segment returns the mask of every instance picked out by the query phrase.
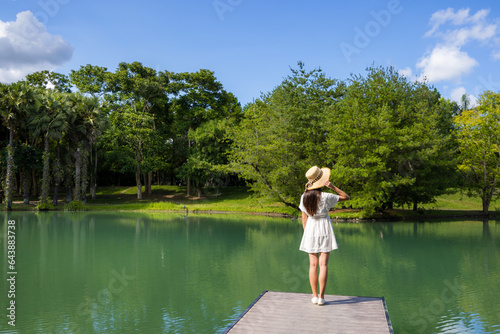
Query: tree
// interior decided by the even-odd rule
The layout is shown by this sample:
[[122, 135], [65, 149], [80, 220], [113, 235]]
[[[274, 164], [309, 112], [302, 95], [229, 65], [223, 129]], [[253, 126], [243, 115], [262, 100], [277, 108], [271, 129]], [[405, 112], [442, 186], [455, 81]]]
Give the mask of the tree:
[[179, 176], [185, 179], [190, 178], [194, 183], [198, 191], [198, 197], [201, 197], [202, 188], [208, 183], [217, 187], [225, 183], [225, 177], [229, 171], [227, 169], [228, 160], [227, 153], [230, 149], [231, 141], [228, 131], [228, 123], [233, 124], [235, 120], [211, 120], [202, 124], [195, 130], [189, 131], [188, 138], [193, 144], [187, 160], [181, 167], [179, 171]]
[[[76, 148], [75, 152], [70, 148], [68, 148], [68, 155], [74, 155], [75, 161], [74, 184], [73, 199], [76, 201], [82, 201], [86, 204], [86, 196], [88, 185], [88, 162], [91, 155], [91, 149], [101, 131], [101, 126], [102, 122], [100, 111], [100, 104], [97, 97], [93, 97], [85, 96], [79, 93], [73, 93], [69, 98], [72, 112], [68, 122], [69, 129], [67, 137], [68, 142], [72, 148]], [[92, 184], [95, 187], [94, 181]]]
[[217, 80], [213, 72], [202, 68], [200, 71], [193, 73], [187, 73], [169, 74], [169, 81], [168, 92], [176, 96], [172, 100], [170, 108], [173, 115], [173, 123], [175, 146], [182, 148], [176, 152], [180, 155], [174, 157], [181, 165], [181, 171], [179, 175], [186, 180], [187, 186], [187, 194], [191, 195], [191, 181], [193, 181], [200, 187], [204, 184], [205, 173], [200, 173], [201, 168], [199, 163], [194, 163], [195, 155], [199, 153], [199, 149], [194, 146], [201, 144], [192, 140], [196, 135], [195, 133], [199, 127], [208, 122], [218, 121], [234, 117], [241, 113], [241, 108], [237, 100], [234, 95], [225, 91], [222, 84]]
[[[96, 110], [102, 110], [106, 102], [103, 98], [103, 95], [107, 92], [108, 88], [106, 84], [106, 78], [110, 75], [106, 68], [88, 64], [85, 66], [81, 66], [79, 70], [77, 71], [72, 70], [70, 74], [70, 80], [73, 85], [75, 85], [82, 94], [88, 94], [92, 96], [94, 105], [98, 102], [98, 106], [95, 106]], [[90, 164], [91, 168], [90, 169], [90, 191], [92, 199], [95, 199], [97, 183], [97, 160], [98, 155], [97, 146], [97, 138], [102, 132], [102, 127], [105, 122], [102, 112], [93, 112], [92, 117], [88, 118], [91, 127], [88, 132], [89, 136], [88, 137]]]
[[53, 89], [58, 92], [63, 92], [67, 93], [71, 92], [71, 84], [68, 76], [58, 73], [46, 70], [33, 73], [26, 76], [26, 82], [32, 86], [41, 88], [46, 89], [46, 88]]
[[[157, 137], [156, 115], [165, 109], [168, 100], [166, 91], [155, 70], [144, 66], [137, 61], [132, 63], [120, 63], [118, 69], [113, 73], [106, 73], [106, 83], [110, 90], [113, 94], [106, 96], [111, 104], [110, 108], [114, 111], [135, 114], [129, 117], [138, 119], [138, 113], [148, 114], [152, 117], [143, 116], [144, 119], [152, 120], [151, 127]], [[142, 147], [143, 143], [147, 145], [148, 141], [144, 139], [139, 146], [134, 144], [135, 148], [141, 150], [136, 152], [136, 156], [142, 156], [145, 148], [150, 152], [154, 152], [154, 149], [150, 147]], [[146, 193], [151, 194], [152, 171], [148, 169], [148, 180], [146, 183]], [[139, 183], [137, 185], [138, 193], [138, 197], [142, 198], [142, 194], [139, 175], [136, 179]], [[137, 164], [138, 169], [141, 164]], [[137, 170], [136, 174], [141, 171]], [[119, 118], [114, 119], [119, 121]]]
[[9, 129], [9, 143], [7, 149], [7, 169], [5, 185], [5, 190], [6, 208], [8, 211], [12, 210], [12, 182], [14, 170], [14, 149], [13, 142], [14, 124], [14, 120], [19, 111], [17, 95], [19, 90], [14, 88], [11, 86], [3, 86], [0, 93], [2, 98], [0, 108], [4, 121]]
[[[177, 151], [176, 157], [180, 164], [180, 173], [177, 175], [187, 181], [187, 194], [191, 195], [191, 183], [194, 182], [200, 192], [205, 183], [222, 170], [215, 172], [215, 164], [225, 164], [227, 160], [211, 159], [204, 152], [211, 150], [219, 150], [216, 146], [227, 142], [221, 139], [225, 128], [218, 123], [237, 118], [241, 115], [241, 108], [234, 95], [224, 90], [222, 85], [216, 78], [212, 71], [203, 69], [194, 73], [188, 73], [170, 74], [170, 90], [176, 97], [172, 99], [171, 110], [174, 118], [175, 140], [177, 146], [185, 148]], [[213, 138], [217, 137], [222, 140], [209, 141], [202, 133], [204, 129], [208, 130]]]
[[50, 145], [50, 139], [58, 141], [68, 129], [68, 120], [71, 110], [68, 103], [67, 96], [63, 93], [56, 92], [51, 90], [46, 90], [41, 97], [40, 106], [38, 110], [33, 116], [30, 123], [35, 136], [42, 137], [44, 142], [43, 165], [42, 187], [41, 192], [40, 202], [45, 203], [48, 201], [50, 184]]
[[480, 95], [478, 102], [478, 106], [474, 109], [462, 111], [462, 114], [454, 117], [455, 131], [459, 145], [460, 153], [459, 157], [460, 161], [459, 168], [465, 177], [465, 186], [469, 195], [478, 195], [482, 200], [483, 213], [487, 215], [489, 211], [489, 207], [493, 197], [498, 195], [497, 185], [500, 177], [500, 94], [489, 91], [487, 91]]
[[110, 121], [110, 125], [103, 137], [111, 150], [119, 150], [123, 153], [127, 153], [128, 157], [125, 161], [135, 164], [135, 168], [137, 192], [137, 199], [142, 199], [142, 191], [141, 174], [144, 169], [144, 163], [148, 158], [148, 150], [158, 144], [157, 135], [153, 128], [153, 117], [146, 113], [130, 111], [126, 112], [113, 111], [109, 117]]
[[233, 170], [240, 173], [248, 182], [254, 192], [263, 197], [279, 201], [288, 206], [298, 209], [298, 203], [306, 181], [304, 174], [312, 165], [331, 166], [333, 162], [326, 157], [326, 141], [328, 136], [327, 123], [333, 121], [327, 117], [330, 108], [334, 108], [343, 95], [345, 87], [342, 82], [326, 77], [320, 69], [306, 71], [302, 62], [297, 70], [292, 69], [292, 74], [270, 93], [261, 95], [261, 98], [246, 106], [242, 120], [230, 134], [234, 142], [230, 157]]
[[467, 94], [463, 94], [461, 98], [461, 102], [457, 109], [457, 114], [461, 114], [464, 110], [469, 110], [471, 106], [471, 102], [469, 97]]
[[88, 64], [85, 66], [81, 66], [79, 70], [71, 70], [70, 77], [70, 82], [77, 87], [80, 92], [83, 93], [89, 94], [94, 97], [100, 97], [107, 91], [105, 78], [108, 74], [107, 68], [103, 67], [95, 66]]
[[6, 209], [10, 211], [12, 208], [12, 193], [14, 170], [14, 131], [16, 127], [25, 116], [30, 112], [27, 111], [35, 106], [35, 95], [32, 89], [26, 84], [20, 82], [12, 84], [0, 86], [0, 110], [4, 123], [9, 128], [9, 143], [7, 149], [7, 168], [5, 189], [6, 203]]
[[39, 149], [31, 145], [24, 143], [18, 143], [15, 148], [15, 163], [19, 171], [24, 204], [29, 204], [29, 199], [31, 194], [32, 180], [32, 176], [33, 170], [41, 169], [43, 152]]
[[352, 196], [351, 205], [363, 208], [366, 213], [392, 208], [394, 204], [401, 205], [412, 204], [416, 211], [418, 203], [428, 203], [433, 201], [435, 196], [442, 194], [451, 183], [454, 169], [453, 148], [450, 131], [453, 111], [452, 105], [440, 97], [438, 92], [419, 82], [410, 82], [391, 67], [387, 68], [369, 68], [367, 77], [353, 76], [345, 96], [336, 109], [332, 109], [330, 119], [335, 120], [329, 123], [328, 152], [330, 159], [337, 164], [332, 172], [332, 177], [342, 183]]

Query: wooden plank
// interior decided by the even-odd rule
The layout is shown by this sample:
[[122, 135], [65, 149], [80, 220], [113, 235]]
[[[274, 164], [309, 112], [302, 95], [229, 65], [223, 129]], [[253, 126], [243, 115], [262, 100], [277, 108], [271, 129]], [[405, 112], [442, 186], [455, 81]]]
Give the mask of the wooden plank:
[[311, 294], [265, 291], [223, 332], [232, 334], [243, 333], [326, 333], [358, 333], [362, 332], [394, 334], [384, 298], [361, 297], [330, 295], [325, 296], [326, 303], [322, 307], [310, 302]]

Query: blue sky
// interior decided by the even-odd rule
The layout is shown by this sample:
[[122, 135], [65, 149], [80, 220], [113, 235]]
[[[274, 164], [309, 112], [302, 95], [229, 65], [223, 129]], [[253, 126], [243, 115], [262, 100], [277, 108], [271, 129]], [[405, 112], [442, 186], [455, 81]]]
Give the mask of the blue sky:
[[348, 1], [196, 0], [129, 1], [63, 0], [0, 0], [0, 83], [20, 80], [28, 73], [45, 69], [67, 74], [71, 70], [87, 64], [102, 66], [114, 71], [120, 62], [138, 61], [159, 71], [190, 72], [204, 68], [212, 70], [225, 89], [235, 94], [243, 105], [276, 87], [300, 60], [310, 69], [321, 67], [329, 77], [345, 80], [352, 74], [364, 74], [368, 66], [393, 66], [413, 80], [423, 80], [424, 77], [447, 98], [457, 99], [465, 92], [476, 98], [483, 90], [500, 91], [500, 3], [496, 1], [438, 1], [416, 0]]

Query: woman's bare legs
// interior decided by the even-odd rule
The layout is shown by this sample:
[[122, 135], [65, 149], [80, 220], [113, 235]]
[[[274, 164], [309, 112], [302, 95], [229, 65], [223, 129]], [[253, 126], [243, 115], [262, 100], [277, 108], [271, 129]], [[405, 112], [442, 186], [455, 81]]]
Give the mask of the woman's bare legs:
[[319, 286], [320, 290], [319, 294], [319, 298], [324, 299], [325, 290], [327, 281], [328, 273], [328, 267], [329, 253], [321, 253], [319, 257], [319, 264], [320, 268], [319, 277]]
[[[310, 266], [309, 269], [309, 278], [312, 291], [314, 297], [318, 297], [318, 280], [319, 282], [319, 298], [324, 299], [325, 290], [327, 281], [328, 273], [328, 269], [329, 253], [309, 253]], [[319, 272], [319, 279], [318, 276], [318, 265], [320, 269]]]
[[309, 269], [309, 278], [312, 291], [313, 295], [313, 297], [318, 297], [318, 272], [317, 272], [319, 261], [319, 257], [318, 253], [309, 253], [310, 266]]

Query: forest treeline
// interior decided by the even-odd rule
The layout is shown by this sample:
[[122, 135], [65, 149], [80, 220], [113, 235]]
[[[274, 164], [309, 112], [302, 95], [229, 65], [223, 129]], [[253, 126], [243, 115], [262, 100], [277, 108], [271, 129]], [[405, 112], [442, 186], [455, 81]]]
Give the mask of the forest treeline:
[[496, 195], [500, 166], [500, 94], [486, 91], [480, 97], [473, 109], [465, 96], [461, 105], [441, 97], [438, 91], [424, 82], [411, 81], [390, 67], [370, 67], [364, 75], [353, 75], [347, 80], [330, 79], [320, 69], [306, 70], [302, 62], [278, 86], [242, 108], [236, 97], [225, 90], [212, 71], [206, 70], [190, 73], [161, 72], [135, 62], [120, 64], [114, 72], [99, 66], [87, 65], [66, 75], [47, 71], [35, 72], [19, 82], [0, 85], [1, 139], [2, 156], [0, 167], [5, 208], [11, 211], [13, 194], [21, 194], [26, 202], [39, 199], [39, 209], [50, 208], [59, 201], [59, 193], [63, 188], [66, 202], [77, 201], [85, 202], [88, 192], [94, 199], [97, 185], [136, 185], [138, 199], [142, 199], [143, 189], [149, 195], [153, 184], [186, 185], [188, 194], [201, 194], [204, 187], [248, 184], [256, 194], [296, 208], [305, 184], [304, 172], [312, 165], [332, 168], [332, 182], [349, 193], [353, 199], [346, 204], [368, 214], [397, 206], [418, 208], [419, 204], [429, 203], [450, 189], [462, 189], [468, 194], [482, 197], [485, 214]]

